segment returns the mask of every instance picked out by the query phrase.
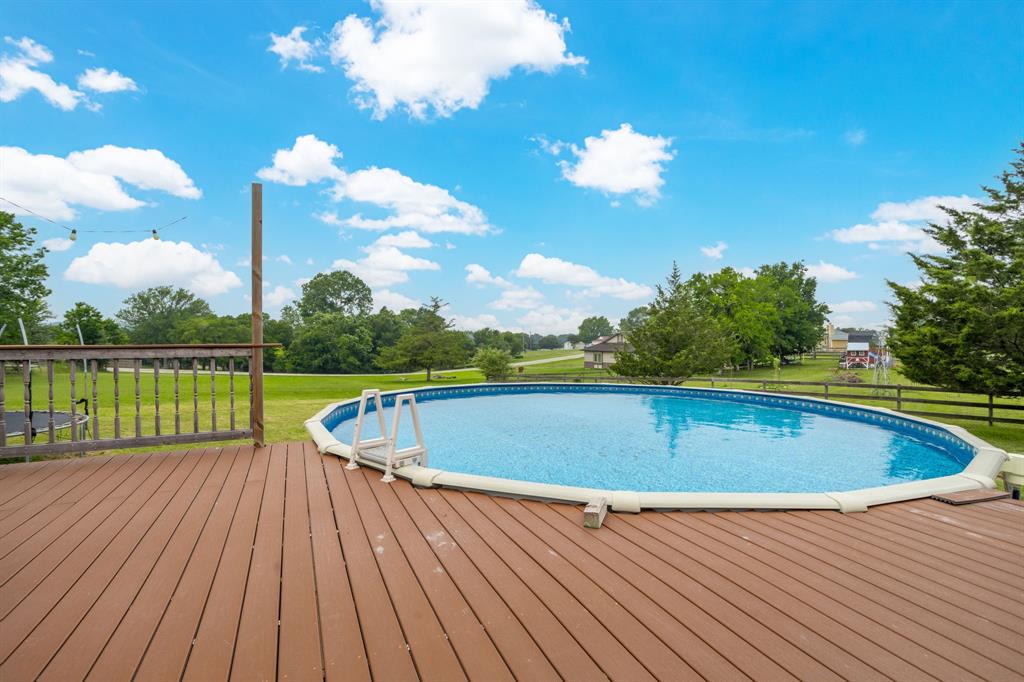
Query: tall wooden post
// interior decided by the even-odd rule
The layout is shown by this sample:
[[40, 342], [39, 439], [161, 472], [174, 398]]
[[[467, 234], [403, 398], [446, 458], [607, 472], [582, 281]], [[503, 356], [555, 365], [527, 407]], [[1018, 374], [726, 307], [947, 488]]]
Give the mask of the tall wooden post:
[[254, 445], [264, 446], [264, 401], [263, 378], [263, 326], [262, 291], [263, 287], [262, 268], [262, 183], [252, 183], [251, 190], [251, 287], [252, 315], [251, 322], [252, 352], [250, 374], [252, 396], [251, 423]]

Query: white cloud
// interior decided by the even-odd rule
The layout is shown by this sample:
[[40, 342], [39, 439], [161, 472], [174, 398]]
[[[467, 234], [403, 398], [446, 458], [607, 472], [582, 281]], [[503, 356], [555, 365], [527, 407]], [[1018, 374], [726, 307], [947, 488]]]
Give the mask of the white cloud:
[[828, 235], [837, 242], [848, 244], [866, 244], [870, 250], [941, 254], [945, 248], [923, 229], [930, 223], [947, 224], [950, 217], [939, 207], [943, 206], [959, 210], [975, 210], [978, 200], [966, 195], [955, 196], [928, 196], [905, 202], [883, 202], [872, 212], [871, 217], [876, 222], [859, 224], [844, 228], [831, 230]]
[[295, 299], [297, 296], [296, 292], [292, 289], [278, 284], [274, 289], [266, 294], [264, 299], [270, 307], [279, 307]]
[[23, 58], [33, 64], [38, 64], [53, 62], [53, 55], [51, 51], [44, 46], [25, 36], [17, 40], [7, 36], [4, 38], [4, 42], [15, 47], [21, 52]]
[[236, 273], [225, 270], [213, 254], [199, 250], [187, 242], [146, 239], [127, 243], [95, 243], [86, 255], [75, 258], [64, 273], [64, 278], [70, 281], [113, 286], [126, 289], [135, 289], [160, 285], [172, 285], [185, 287], [204, 297], [220, 294], [242, 285]]
[[500, 298], [490, 303], [489, 307], [500, 310], [523, 309], [530, 309], [541, 305], [544, 301], [544, 295], [532, 287], [522, 288], [517, 287], [502, 290]]
[[859, 224], [846, 228], [833, 230], [829, 233], [833, 239], [841, 243], [864, 243], [884, 241], [913, 240], [922, 238], [925, 234], [921, 228], [894, 220], [889, 220], [878, 223]]
[[635, 132], [630, 124], [624, 122], [617, 130], [602, 130], [600, 137], [586, 137], [583, 148], [570, 144], [570, 148], [576, 159], [575, 164], [565, 160], [559, 162], [564, 178], [579, 187], [596, 189], [611, 195], [632, 195], [637, 203], [644, 206], [652, 205], [660, 196], [660, 187], [665, 183], [662, 177], [664, 163], [674, 158], [676, 152], [669, 150], [673, 139], [660, 136], [649, 136]]
[[393, 311], [398, 311], [409, 308], [418, 308], [421, 303], [413, 299], [398, 292], [385, 289], [374, 291], [373, 296], [375, 306], [378, 310], [383, 307], [386, 307]]
[[288, 34], [283, 36], [271, 33], [271, 44], [268, 51], [278, 55], [282, 69], [287, 67], [294, 60], [298, 69], [319, 73], [324, 71], [323, 67], [310, 63], [310, 59], [319, 51], [320, 45], [319, 41], [311, 42], [304, 39], [302, 35], [308, 28], [304, 26], [295, 26]]
[[59, 238], [53, 238], [47, 239], [42, 242], [42, 246], [50, 252], [61, 252], [69, 250], [74, 245], [74, 241], [70, 239], [58, 237]]
[[729, 247], [725, 242], [720, 241], [714, 246], [704, 246], [700, 247], [700, 250], [703, 255], [714, 260], [719, 260], [723, 258], [724, 251]]
[[305, 265], [309, 266], [313, 266], [314, 264], [314, 258], [310, 257], [305, 260]]
[[466, 266], [467, 275], [465, 279], [467, 283], [479, 286], [492, 285], [505, 288], [514, 286], [511, 282], [499, 276], [492, 275], [489, 270], [478, 264], [473, 263]]
[[978, 200], [967, 195], [953, 196], [928, 196], [905, 202], [882, 202], [872, 214], [872, 218], [878, 221], [925, 221], [939, 223], [946, 223], [949, 217], [939, 206], [943, 206], [961, 211], [973, 209]]
[[457, 314], [452, 314], [451, 319], [454, 329], [466, 331], [474, 331], [488, 327], [494, 329], [504, 330], [504, 328], [498, 318], [490, 314], [482, 314], [474, 316], [465, 316]]
[[0, 194], [48, 218], [56, 220], [71, 220], [76, 214], [73, 205], [113, 211], [134, 209], [144, 206], [145, 202], [129, 195], [119, 180], [142, 189], [160, 190], [183, 198], [198, 199], [202, 194], [178, 164], [156, 149], [145, 150], [107, 145], [101, 148], [71, 153], [65, 158], [44, 154], [33, 154], [20, 147], [0, 147]]
[[359, 213], [344, 221], [345, 225], [358, 229], [375, 230], [385, 230], [391, 228], [410, 228], [429, 233], [449, 232], [467, 234], [484, 234], [493, 230], [482, 211], [475, 206], [457, 199], [441, 187], [417, 182], [394, 169], [372, 167], [349, 174], [343, 182], [336, 183], [332, 191], [335, 201], [346, 199], [370, 204], [392, 211], [392, 215], [384, 218], [365, 218]]
[[341, 158], [342, 154], [335, 145], [320, 140], [314, 135], [310, 134], [297, 137], [292, 149], [280, 149], [275, 152], [272, 166], [258, 170], [257, 176], [266, 181], [295, 186], [302, 186], [328, 179], [338, 179], [344, 177], [344, 172], [335, 166], [334, 161]]
[[281, 255], [277, 256], [274, 260], [285, 264], [290, 266], [294, 264], [292, 260], [286, 253]]
[[78, 87], [102, 93], [108, 93], [124, 91], [138, 91], [139, 89], [135, 81], [115, 70], [109, 70], [105, 68], [89, 68], [78, 77]]
[[74, 110], [80, 103], [88, 102], [86, 95], [65, 84], [56, 82], [51, 76], [34, 67], [53, 61], [53, 55], [46, 47], [25, 36], [16, 41], [8, 36], [4, 40], [19, 51], [15, 54], [0, 54], [0, 102], [12, 102], [31, 90], [36, 90], [52, 105], [65, 111]]
[[494, 231], [482, 210], [473, 205], [455, 198], [448, 190], [437, 186], [418, 182], [393, 169], [373, 167], [348, 173], [335, 165], [335, 160], [343, 157], [338, 148], [311, 135], [297, 137], [292, 149], [282, 149], [275, 152], [273, 165], [259, 170], [257, 175], [267, 181], [299, 186], [329, 180], [333, 182], [329, 192], [334, 201], [352, 200], [389, 211], [390, 215], [380, 218], [368, 218], [359, 213], [347, 218], [340, 217], [336, 211], [325, 211], [313, 214], [315, 218], [329, 225], [375, 231], [397, 228], [430, 233], [448, 232], [479, 235]]
[[450, 241], [446, 241], [445, 246], [446, 250], [453, 250], [457, 248], [455, 244]]
[[818, 261], [820, 263], [807, 265], [807, 274], [812, 277], [823, 283], [832, 283], [850, 280], [858, 278], [861, 275], [840, 266], [822, 261]]
[[877, 310], [878, 306], [874, 302], [863, 300], [851, 300], [840, 302], [827, 304], [833, 313], [851, 313], [868, 312]]
[[554, 156], [558, 156], [566, 149], [571, 146], [567, 143], [559, 140], [551, 141], [545, 135], [541, 134], [529, 138], [530, 140], [535, 142], [540, 146], [541, 150]]
[[749, 278], [754, 278], [758, 275], [755, 269], [751, 267], [742, 267], [737, 269], [737, 272], [743, 276]]
[[386, 287], [408, 281], [408, 272], [420, 270], [440, 270], [440, 265], [430, 260], [411, 256], [392, 246], [383, 246], [372, 244], [362, 249], [367, 255], [356, 261], [345, 259], [334, 260], [330, 269], [334, 270], [345, 269], [359, 277], [372, 287]]
[[554, 257], [547, 257], [537, 253], [530, 253], [523, 258], [516, 272], [519, 277], [539, 279], [547, 284], [560, 284], [583, 289], [587, 295], [606, 295], [627, 300], [646, 298], [652, 295], [652, 289], [646, 285], [630, 282], [621, 278], [612, 278], [601, 275], [590, 267], [577, 264]]
[[867, 131], [860, 127], [848, 130], [843, 133], [843, 139], [848, 145], [856, 147], [860, 146], [866, 142], [867, 138]]
[[574, 309], [560, 308], [550, 305], [543, 305], [531, 310], [517, 320], [523, 328], [533, 333], [550, 334], [571, 333], [577, 331], [581, 322], [587, 317], [586, 312]]
[[351, 14], [333, 27], [330, 46], [331, 60], [342, 67], [347, 77], [354, 81], [353, 92], [358, 106], [373, 110], [375, 118], [384, 118], [397, 107], [404, 107], [414, 118], [424, 118], [431, 112], [444, 117], [464, 108], [476, 109], [487, 94], [492, 80], [508, 77], [515, 68], [551, 73], [563, 66], [581, 66], [587, 61], [567, 51], [564, 36], [570, 26], [531, 0], [507, 0], [503, 2], [453, 1], [445, 2], [376, 0], [370, 4], [382, 16], [375, 22]]
[[178, 163], [168, 158], [160, 150], [113, 146], [108, 144], [98, 148], [69, 154], [67, 158], [72, 165], [84, 171], [116, 177], [143, 190], [159, 190], [181, 198], [198, 199], [202, 194]]
[[410, 230], [401, 233], [384, 235], [377, 239], [374, 244], [380, 246], [393, 246], [397, 248], [429, 248], [433, 246], [432, 242], [424, 238], [414, 231]]

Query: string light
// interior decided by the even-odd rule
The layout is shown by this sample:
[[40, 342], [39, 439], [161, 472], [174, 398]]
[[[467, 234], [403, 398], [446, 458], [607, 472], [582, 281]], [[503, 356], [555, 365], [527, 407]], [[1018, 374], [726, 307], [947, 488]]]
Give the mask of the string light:
[[68, 239], [73, 242], [76, 241], [79, 231], [86, 233], [109, 234], [119, 234], [149, 232], [154, 240], [160, 240], [158, 231], [166, 229], [187, 219], [187, 215], [179, 218], [161, 227], [157, 228], [113, 229], [83, 229], [73, 228], [57, 222], [30, 209], [8, 199], [4, 197], [0, 196], [0, 200], [36, 217], [46, 221], [69, 232]]

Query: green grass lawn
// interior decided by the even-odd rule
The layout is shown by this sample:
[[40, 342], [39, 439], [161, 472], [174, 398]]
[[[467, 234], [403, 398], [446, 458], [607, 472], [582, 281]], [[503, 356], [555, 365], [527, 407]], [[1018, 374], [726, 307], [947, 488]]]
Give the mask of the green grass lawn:
[[[373, 387], [388, 391], [425, 385], [425, 373], [412, 373], [398, 376], [300, 376], [270, 375], [265, 378], [265, 423], [268, 443], [307, 439], [303, 422], [329, 403], [358, 396], [362, 389]], [[821, 358], [783, 367], [777, 379], [772, 368], [735, 372], [734, 378], [764, 378], [781, 390], [821, 390], [817, 387], [786, 386], [786, 381], [818, 381], [835, 380], [832, 371], [837, 362], [835, 358]], [[989, 442], [1011, 451], [1024, 452], [1024, 426], [1009, 424], [988, 425], [977, 421], [944, 419], [950, 423], [959, 424]], [[98, 384], [100, 437], [113, 436], [113, 375], [109, 372], [102, 372]], [[154, 433], [155, 400], [153, 375], [151, 369], [143, 371], [140, 383], [142, 395], [140, 412], [144, 436]], [[608, 374], [603, 370], [583, 370], [581, 358], [523, 367], [525, 376], [555, 373], [569, 373], [597, 377]], [[122, 435], [134, 434], [134, 382], [130, 372], [122, 372], [120, 380]], [[162, 433], [174, 433], [174, 394], [171, 372], [163, 370], [160, 379], [160, 393]], [[192, 372], [181, 372], [180, 414], [182, 431], [192, 431]], [[248, 376], [239, 372], [235, 377], [236, 421], [240, 429], [248, 424]], [[229, 415], [229, 387], [227, 374], [218, 373], [216, 380], [218, 428], [227, 430]], [[430, 386], [482, 382], [483, 376], [475, 370], [450, 370], [437, 373]], [[210, 376], [201, 371], [198, 384], [201, 431], [210, 428]], [[23, 393], [20, 374], [7, 374], [5, 410], [21, 410]], [[64, 371], [55, 375], [55, 409], [69, 410], [69, 375]], [[36, 410], [46, 410], [47, 389], [44, 371], [36, 368], [33, 381], [33, 403]], [[848, 401], [892, 407], [893, 403], [874, 400], [870, 389], [843, 387], [842, 392], [860, 396]], [[903, 396], [958, 400], [984, 400], [982, 396], [905, 391]], [[979, 408], [919, 404], [912, 407], [908, 409], [981, 414]], [[743, 388], [752, 388], [751, 384], [729, 383], [727, 375], [716, 379], [716, 386]], [[78, 372], [77, 397], [92, 395]], [[997, 410], [996, 414], [1024, 419], [1024, 411]], [[868, 383], [872, 379], [870, 370], [854, 371]], [[890, 381], [911, 384], [894, 370]], [[1007, 402], [1024, 405], [1024, 400], [1000, 399]], [[147, 450], [167, 450], [169, 446], [159, 446]], [[690, 382], [694, 385], [707, 386], [706, 382]]]

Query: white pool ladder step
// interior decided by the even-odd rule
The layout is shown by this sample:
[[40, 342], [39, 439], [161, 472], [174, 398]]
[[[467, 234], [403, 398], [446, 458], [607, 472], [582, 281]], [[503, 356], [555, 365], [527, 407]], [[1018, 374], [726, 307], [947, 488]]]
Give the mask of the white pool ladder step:
[[[393, 469], [412, 459], [417, 459], [420, 466], [427, 466], [427, 449], [424, 443], [415, 397], [412, 393], [400, 394], [396, 396], [391, 433], [387, 434], [383, 414], [383, 405], [380, 389], [367, 389], [362, 392], [353, 436], [352, 453], [347, 468], [352, 469], [358, 468], [358, 458], [384, 465], [385, 471], [382, 482], [394, 482]], [[402, 405], [408, 403], [415, 433], [416, 445], [397, 450], [397, 442], [402, 411]], [[375, 402], [375, 407], [382, 436], [378, 438], [362, 440], [361, 435], [366, 408], [372, 398]]]

